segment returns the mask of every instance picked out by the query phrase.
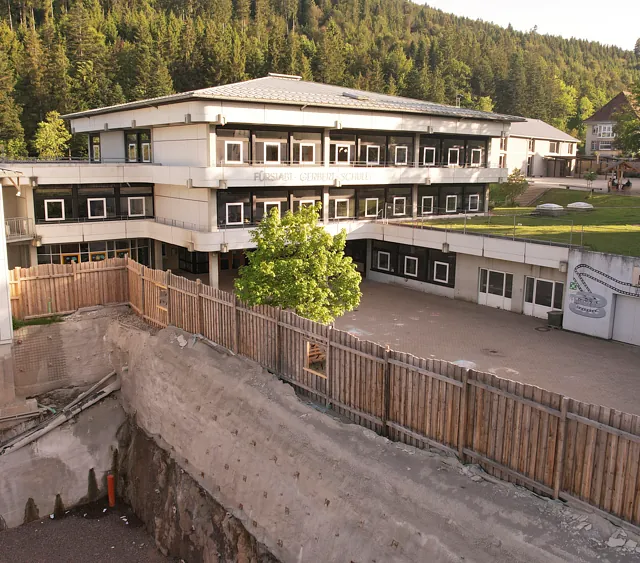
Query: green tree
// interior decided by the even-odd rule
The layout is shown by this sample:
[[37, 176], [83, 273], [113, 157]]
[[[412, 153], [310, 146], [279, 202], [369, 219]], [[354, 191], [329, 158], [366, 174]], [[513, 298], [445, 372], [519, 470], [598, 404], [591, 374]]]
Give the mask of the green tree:
[[634, 111], [630, 109], [617, 113], [614, 117], [615, 121], [614, 127], [614, 131], [616, 135], [615, 142], [615, 146], [623, 152], [625, 156], [634, 157], [640, 154], [640, 120]]
[[346, 232], [342, 231], [334, 237], [318, 224], [319, 204], [313, 207], [303, 207], [296, 213], [288, 212], [282, 219], [275, 207], [252, 233], [251, 238], [257, 249], [249, 254], [249, 265], [242, 267], [235, 285], [239, 298], [251, 305], [264, 304], [293, 310], [299, 315], [321, 323], [330, 323], [338, 316], [357, 307], [360, 301], [360, 277], [350, 257], [345, 256]]
[[524, 175], [519, 168], [516, 168], [508, 177], [507, 181], [499, 184], [494, 184], [491, 189], [491, 199], [494, 204], [509, 206], [513, 206], [517, 197], [525, 192], [529, 184]]
[[45, 121], [39, 123], [34, 140], [34, 146], [37, 151], [40, 158], [49, 159], [54, 159], [62, 157], [67, 149], [72, 136], [58, 112], [52, 111], [47, 113]]
[[0, 153], [7, 154], [8, 150], [7, 144], [11, 141], [16, 139], [24, 141], [24, 131], [20, 120], [21, 114], [21, 109], [16, 103], [13, 97], [15, 80], [13, 72], [5, 52], [0, 49]]
[[482, 96], [477, 99], [475, 106], [477, 110], [488, 112], [492, 112], [494, 107], [493, 100], [488, 96]]

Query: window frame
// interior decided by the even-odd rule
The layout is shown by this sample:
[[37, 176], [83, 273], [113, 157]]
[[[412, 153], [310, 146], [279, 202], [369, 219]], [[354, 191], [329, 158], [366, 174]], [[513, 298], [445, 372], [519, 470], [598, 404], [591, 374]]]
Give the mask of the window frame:
[[[425, 195], [427, 196], [422, 196], [421, 201], [421, 215], [429, 215], [433, 214], [434, 204], [434, 199], [435, 199], [433, 195]], [[430, 199], [431, 203], [429, 212], [425, 213], [424, 208], [424, 203], [425, 199]]]
[[[404, 259], [404, 275], [407, 276], [414, 278], [417, 278], [419, 274], [419, 260], [417, 257], [411, 256], [405, 256]], [[407, 271], [407, 265], [408, 261], [413, 261], [415, 264], [415, 272], [416, 273], [412, 274]]]
[[269, 215], [270, 210], [267, 210], [267, 206], [277, 206], [278, 208], [278, 214], [281, 218], [281, 205], [282, 201], [264, 201], [263, 204], [263, 218]]
[[[316, 143], [307, 143], [299, 142], [299, 161], [300, 165], [312, 165], [316, 163]], [[312, 161], [307, 161], [303, 160], [303, 148], [310, 147], [312, 148]]]
[[560, 148], [560, 143], [557, 141], [550, 141], [549, 150], [550, 154], [559, 154]]
[[[127, 199], [128, 217], [146, 217], [146, 196], [128, 196]], [[142, 200], [143, 210], [143, 214], [131, 214], [131, 200]]]
[[[380, 250], [376, 250], [376, 269], [387, 272], [391, 272], [391, 253], [387, 251]], [[381, 255], [385, 255], [387, 259], [387, 267], [383, 268], [380, 264]]]
[[[268, 165], [277, 164], [281, 164], [281, 142], [269, 141], [263, 141], [263, 149], [264, 153], [263, 158], [263, 164]], [[267, 160], [267, 147], [277, 147], [277, 160]]]
[[601, 141], [599, 144], [599, 150], [613, 150], [613, 143], [609, 141]]
[[[438, 283], [449, 284], [450, 263], [439, 261], [434, 260], [433, 265], [433, 281]], [[444, 266], [446, 269], [446, 279], [442, 279], [437, 277], [437, 266]]]
[[[479, 211], [480, 195], [481, 194], [469, 194], [469, 198], [468, 202], [467, 211]], [[475, 208], [471, 208], [471, 202], [472, 198], [475, 198], [476, 204]]]
[[[229, 226], [233, 226], [244, 225], [244, 208], [245, 202], [227, 202], [225, 205], [225, 225]], [[240, 206], [241, 213], [240, 214], [240, 222], [229, 222], [229, 208], [232, 206]]]
[[[447, 158], [447, 166], [452, 167], [459, 167], [460, 165], [460, 148], [458, 147], [450, 147], [449, 149], [448, 147]], [[451, 155], [452, 151], [456, 151], [455, 152], [457, 156], [455, 164], [451, 162]]]
[[[365, 214], [364, 216], [369, 218], [373, 217], [377, 218], [378, 217], [379, 209], [379, 198], [375, 197], [377, 198], [365, 198]], [[370, 201], [375, 201], [376, 203], [376, 211], [375, 215], [372, 215], [368, 213], [368, 202]]]
[[[225, 158], [224, 163], [227, 164], [244, 164], [243, 155], [243, 151], [244, 141], [236, 140], [225, 140], [224, 143]], [[238, 145], [240, 148], [239, 160], [228, 160], [228, 147], [232, 145]]]
[[306, 199], [302, 200], [298, 200], [298, 209], [302, 208], [304, 206], [311, 206], [311, 207], [315, 206], [317, 200], [313, 200]]
[[[345, 219], [350, 217], [349, 213], [350, 211], [349, 198], [337, 198], [333, 200], [334, 202], [334, 218], [337, 219]], [[345, 216], [339, 216], [338, 213], [338, 202], [346, 202], [347, 208], [347, 215]]]
[[[91, 161], [94, 162], [101, 162], [101, 142], [100, 135], [96, 134], [91, 134], [90, 139]], [[97, 159], [95, 153], [97, 147], [98, 153]]]
[[531, 153], [535, 152], [535, 139], [531, 138], [528, 141], [528, 152], [532, 152]]
[[599, 137], [604, 138], [610, 139], [614, 137], [613, 126], [612, 124], [605, 124], [601, 125]]
[[[45, 221], [49, 222], [58, 221], [66, 221], [65, 204], [65, 199], [44, 199]], [[49, 218], [48, 203], [59, 203], [61, 206], [62, 214], [61, 218]]]
[[[446, 196], [445, 205], [445, 212], [448, 213], [456, 213], [457, 211], [457, 204], [458, 196], [455, 194], [450, 194]], [[449, 209], [449, 202], [452, 198], [455, 203], [453, 211]]]
[[[436, 166], [436, 147], [423, 147], [423, 166], [431, 167], [432, 166]], [[427, 155], [427, 151], [432, 151], [433, 155], [431, 162], [427, 162], [426, 155]]]
[[[86, 203], [87, 201], [87, 219], [103, 219], [107, 218], [107, 206], [106, 197], [101, 197], [103, 198], [97, 197], [99, 198], [87, 198]], [[102, 215], [91, 215], [91, 202], [96, 202], [94, 201], [99, 201], [103, 203], [103, 211], [104, 211]]]
[[[393, 204], [392, 213], [393, 217], [400, 216], [404, 216], [408, 213], [406, 213], [407, 203], [407, 197], [405, 196], [394, 196], [392, 206]], [[403, 206], [403, 212], [401, 213], [396, 213], [396, 203], [398, 200], [402, 200]]]
[[[371, 165], [379, 166], [380, 164], [380, 145], [366, 145], [366, 164], [370, 166]], [[375, 149], [377, 150], [377, 154], [376, 159], [375, 161], [369, 159], [369, 150], [371, 149]]]
[[[473, 148], [471, 149], [470, 162], [470, 167], [481, 167], [482, 165], [482, 149], [480, 148]], [[474, 154], [478, 154], [479, 158], [477, 163], [474, 163]]]
[[[151, 142], [149, 141], [142, 141], [144, 142], [140, 142], [140, 156], [141, 162], [146, 163], [151, 163], [152, 161]], [[148, 150], [148, 156], [146, 159], [145, 156], [145, 146]]]
[[[128, 142], [127, 145], [127, 162], [132, 163], [138, 162], [138, 143], [136, 142]], [[135, 151], [135, 158], [131, 158], [131, 151], [132, 147]]]
[[[335, 148], [334, 163], [336, 165], [351, 165], [351, 145], [347, 143], [348, 144], [342, 143], [334, 143]], [[347, 161], [339, 161], [339, 149], [346, 148], [347, 152]]]
[[[394, 166], [408, 166], [409, 162], [408, 158], [409, 154], [408, 149], [409, 149], [408, 145], [396, 145], [394, 149]], [[405, 162], [398, 162], [398, 154], [399, 150], [405, 150]]]

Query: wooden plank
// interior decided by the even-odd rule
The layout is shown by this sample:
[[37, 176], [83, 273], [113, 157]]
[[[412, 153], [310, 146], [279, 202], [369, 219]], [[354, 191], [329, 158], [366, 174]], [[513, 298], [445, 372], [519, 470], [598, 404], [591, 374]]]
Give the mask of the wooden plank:
[[565, 441], [566, 437], [568, 405], [568, 399], [564, 397], [561, 404], [561, 413], [559, 421], [558, 438], [556, 442], [555, 461], [555, 467], [553, 481], [553, 498], [558, 500], [562, 483], [563, 467], [566, 453], [565, 449], [566, 445]]
[[465, 462], [464, 453], [466, 440], [467, 422], [467, 407], [469, 387], [468, 385], [469, 369], [464, 369], [462, 373], [462, 385], [458, 409], [459, 409], [458, 441], [458, 455], [463, 464]]
[[336, 342], [331, 340], [330, 347], [337, 348], [346, 351], [379, 363], [381, 364], [385, 364], [384, 358], [381, 358], [372, 354], [366, 353], [352, 347], [347, 346]]
[[417, 366], [413, 366], [407, 363], [403, 362], [393, 359], [389, 359], [389, 363], [390, 363], [399, 367], [415, 371], [422, 374], [432, 378], [459, 387], [463, 386], [461, 382], [447, 376], [441, 375], [438, 373], [421, 368]]
[[607, 432], [614, 435], [631, 441], [636, 443], [640, 443], [640, 435], [633, 434], [629, 432], [616, 428], [604, 423], [592, 420], [586, 417], [571, 412], [567, 414], [567, 418], [578, 421], [584, 424]]
[[469, 383], [475, 386], [517, 401], [523, 404], [559, 417], [561, 413], [560, 410], [549, 407], [539, 403], [534, 400], [530, 400], [520, 396], [512, 394], [482, 382], [475, 380], [470, 380]]

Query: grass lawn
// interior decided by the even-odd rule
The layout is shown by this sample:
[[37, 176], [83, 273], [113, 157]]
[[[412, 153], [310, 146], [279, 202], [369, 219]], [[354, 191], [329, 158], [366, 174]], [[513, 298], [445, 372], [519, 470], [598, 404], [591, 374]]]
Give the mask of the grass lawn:
[[[466, 231], [506, 236], [519, 238], [536, 239], [578, 245], [582, 244], [591, 250], [626, 255], [640, 256], [640, 198], [631, 196], [596, 194], [590, 197], [588, 192], [554, 189], [546, 193], [537, 203], [554, 203], [564, 206], [575, 201], [586, 201], [597, 208], [589, 212], [570, 212], [560, 217], [539, 217], [530, 215], [536, 208], [496, 208], [490, 217], [467, 218]], [[462, 230], [466, 227], [463, 219], [457, 218], [449, 220], [434, 220], [428, 224], [434, 227]]]

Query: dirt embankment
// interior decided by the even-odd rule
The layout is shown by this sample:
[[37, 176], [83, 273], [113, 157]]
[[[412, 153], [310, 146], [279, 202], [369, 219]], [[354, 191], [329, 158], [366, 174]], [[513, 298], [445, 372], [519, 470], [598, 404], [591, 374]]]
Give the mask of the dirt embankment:
[[[598, 516], [582, 514], [508, 484], [495, 484], [471, 474], [454, 459], [394, 443], [358, 426], [346, 424], [298, 400], [292, 389], [252, 363], [214, 350], [172, 327], [153, 335], [113, 323], [107, 334], [114, 366], [130, 366], [122, 375], [122, 392], [127, 412], [135, 415], [138, 426], [168, 448], [178, 465], [164, 467], [152, 457], [147, 460], [166, 482], [179, 482], [182, 468], [280, 561], [422, 562], [426, 561], [525, 562], [632, 561], [631, 549], [613, 549], [605, 545], [615, 528]], [[145, 496], [159, 495], [154, 512], [141, 514], [165, 535], [169, 544], [192, 523], [197, 541], [206, 542], [206, 522], [217, 516], [199, 508], [197, 489], [185, 496], [162, 491], [178, 490], [162, 486]], [[180, 528], [167, 528], [166, 517], [179, 519]], [[203, 557], [221, 545], [220, 540], [202, 552]], [[138, 481], [146, 477], [134, 463]]]

